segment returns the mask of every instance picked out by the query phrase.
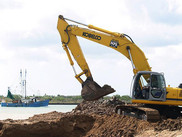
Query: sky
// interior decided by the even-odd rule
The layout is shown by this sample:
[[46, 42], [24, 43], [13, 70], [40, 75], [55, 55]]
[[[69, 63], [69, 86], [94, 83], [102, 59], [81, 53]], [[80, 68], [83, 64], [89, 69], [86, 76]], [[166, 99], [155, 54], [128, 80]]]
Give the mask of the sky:
[[[93, 0], [89, 2], [82, 0], [71, 0], [67, 1], [63, 0], [0, 0], [0, 95], [7, 95], [7, 90], [9, 86], [13, 93], [19, 94], [20, 90], [20, 69], [27, 70], [27, 94], [30, 95], [80, 95], [81, 91], [81, 84], [74, 78], [74, 73], [70, 65], [65, 52], [62, 47], [60, 35], [57, 30], [57, 24], [58, 16], [62, 15], [67, 18], [86, 24], [91, 24], [113, 32], [125, 33], [131, 37], [139, 48], [140, 47], [145, 54], [153, 71], [159, 72], [163, 72], [166, 80], [166, 84], [176, 88], [182, 81], [182, 24], [182, 0], [176, 0], [120, 0], [104, 1]], [[130, 95], [130, 88], [133, 76], [132, 67], [131, 62], [119, 53], [111, 49], [79, 37], [79, 42], [87, 60], [95, 81], [102, 86], [106, 83], [110, 85], [117, 91], [113, 94], [126, 95]], [[77, 73], [81, 72], [75, 61], [75, 66]]]

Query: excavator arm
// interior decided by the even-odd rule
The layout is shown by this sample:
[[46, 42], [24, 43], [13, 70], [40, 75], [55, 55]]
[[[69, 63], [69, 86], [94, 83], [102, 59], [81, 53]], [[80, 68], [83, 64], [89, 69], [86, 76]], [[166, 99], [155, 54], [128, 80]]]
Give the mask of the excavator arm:
[[[62, 45], [68, 56], [71, 65], [74, 66], [74, 64], [70, 54], [71, 51], [71, 53], [78, 64], [82, 71], [80, 74], [76, 74], [75, 70], [74, 69], [76, 79], [83, 85], [82, 92], [82, 97], [86, 100], [94, 100], [99, 98], [105, 95], [109, 94], [113, 92], [113, 90], [107, 90], [105, 87], [101, 88], [97, 83], [93, 81], [93, 78], [83, 53], [78, 41], [77, 36], [90, 40], [118, 51], [131, 61], [133, 69], [134, 74], [135, 74], [139, 71], [151, 71], [151, 68], [148, 63], [147, 59], [142, 51], [132, 40], [128, 35], [112, 32], [96, 27], [92, 25], [87, 25], [68, 19], [67, 19], [60, 15], [58, 19], [58, 23], [57, 27], [61, 37], [62, 43]], [[84, 28], [74, 25], [70, 25], [65, 21], [68, 20], [76, 23], [85, 26]], [[84, 74], [87, 78], [87, 81], [83, 81], [80, 76]]]

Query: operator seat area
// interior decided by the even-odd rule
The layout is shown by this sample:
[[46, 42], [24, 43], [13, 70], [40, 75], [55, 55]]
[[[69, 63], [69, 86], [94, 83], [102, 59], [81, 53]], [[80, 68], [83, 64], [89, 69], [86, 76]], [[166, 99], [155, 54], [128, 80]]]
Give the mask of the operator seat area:
[[159, 73], [154, 72], [142, 71], [144, 72], [139, 72], [134, 79], [133, 88], [132, 93], [133, 91], [133, 98], [136, 99], [153, 100], [165, 100], [166, 90], [165, 85], [165, 81], [163, 75]]

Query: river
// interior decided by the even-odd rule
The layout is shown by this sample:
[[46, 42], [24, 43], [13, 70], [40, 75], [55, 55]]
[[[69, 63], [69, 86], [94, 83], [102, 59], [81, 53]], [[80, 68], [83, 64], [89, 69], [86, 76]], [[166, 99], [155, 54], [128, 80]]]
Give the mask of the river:
[[50, 105], [46, 107], [0, 107], [0, 120], [11, 119], [15, 120], [22, 119], [26, 119], [33, 116], [33, 115], [38, 114], [46, 113], [54, 111], [61, 112], [68, 112], [75, 108], [77, 106], [75, 105]]

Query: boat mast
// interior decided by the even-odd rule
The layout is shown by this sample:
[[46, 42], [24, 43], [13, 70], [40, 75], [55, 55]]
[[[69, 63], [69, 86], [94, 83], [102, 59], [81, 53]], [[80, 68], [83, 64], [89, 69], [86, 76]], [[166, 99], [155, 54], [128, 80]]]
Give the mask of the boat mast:
[[22, 73], [22, 69], [20, 69], [20, 78], [21, 82], [20, 80], [21, 90], [21, 95], [23, 92], [23, 82]]
[[20, 82], [21, 86], [21, 90], [23, 94], [24, 92], [25, 96], [25, 100], [26, 98], [27, 95], [26, 94], [26, 78], [27, 70], [25, 68], [24, 75], [23, 77], [23, 72], [21, 68], [20, 71], [21, 83]]
[[25, 89], [25, 100], [26, 98], [26, 78], [27, 70], [25, 68], [25, 77], [24, 81]]

